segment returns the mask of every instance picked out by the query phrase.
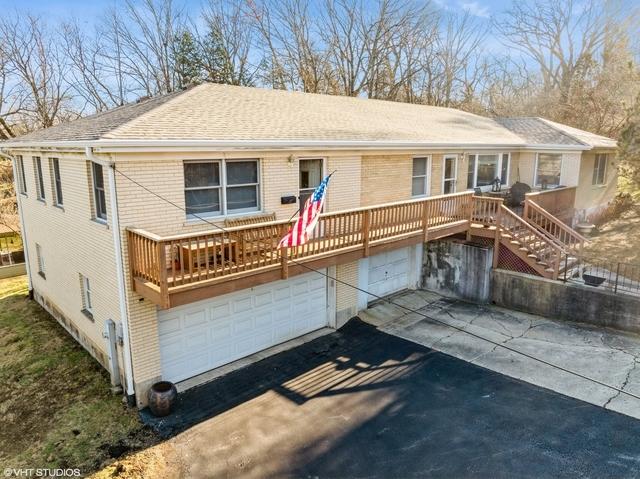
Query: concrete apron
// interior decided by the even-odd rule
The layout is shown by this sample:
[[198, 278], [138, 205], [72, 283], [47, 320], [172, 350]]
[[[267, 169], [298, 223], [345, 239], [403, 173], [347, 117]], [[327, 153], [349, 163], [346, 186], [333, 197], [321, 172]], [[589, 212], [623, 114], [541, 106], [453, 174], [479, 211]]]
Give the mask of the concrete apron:
[[[488, 305], [473, 304], [427, 291], [411, 291], [394, 296], [393, 301], [444, 322], [554, 364], [640, 396], [640, 336], [582, 324], [558, 321]], [[428, 319], [399, 307], [381, 302], [358, 314], [360, 318], [381, 330], [486, 368], [560, 393], [640, 419], [640, 400], [557, 369]]]

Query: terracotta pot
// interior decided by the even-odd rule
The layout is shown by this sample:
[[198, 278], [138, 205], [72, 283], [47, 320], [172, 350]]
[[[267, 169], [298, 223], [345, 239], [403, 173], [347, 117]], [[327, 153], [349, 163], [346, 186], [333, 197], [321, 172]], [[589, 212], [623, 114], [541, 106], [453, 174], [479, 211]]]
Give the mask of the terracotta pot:
[[148, 394], [148, 402], [149, 408], [153, 415], [159, 417], [167, 416], [172, 410], [175, 405], [177, 398], [177, 390], [174, 384], [168, 381], [162, 381], [152, 385]]

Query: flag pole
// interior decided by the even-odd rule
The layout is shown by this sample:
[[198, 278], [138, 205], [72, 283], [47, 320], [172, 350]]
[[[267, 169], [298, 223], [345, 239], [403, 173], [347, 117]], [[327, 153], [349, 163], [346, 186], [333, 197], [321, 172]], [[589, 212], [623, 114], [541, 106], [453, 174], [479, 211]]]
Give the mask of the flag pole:
[[[301, 211], [302, 206], [300, 205], [298, 208], [289, 219], [288, 222], [290, 222], [293, 218], [294, 217]], [[337, 169], [336, 169], [328, 175], [329, 178], [335, 173], [337, 172]]]

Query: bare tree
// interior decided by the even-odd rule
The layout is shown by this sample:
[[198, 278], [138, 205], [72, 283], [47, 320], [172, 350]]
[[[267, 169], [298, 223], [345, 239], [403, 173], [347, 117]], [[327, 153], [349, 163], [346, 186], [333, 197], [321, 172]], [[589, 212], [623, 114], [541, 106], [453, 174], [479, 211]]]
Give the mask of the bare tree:
[[104, 34], [102, 48], [105, 53], [103, 57], [113, 72], [117, 83], [118, 96], [124, 96], [128, 93], [134, 92], [144, 95], [151, 95], [170, 92], [175, 89], [176, 79], [173, 63], [174, 43], [183, 21], [183, 13], [176, 8], [171, 0], [144, 0], [137, 2], [126, 0], [122, 10], [111, 9], [101, 27]]
[[[67, 80], [76, 94], [91, 107], [91, 111], [102, 111], [125, 103], [126, 99], [122, 79], [122, 72], [118, 73], [117, 69], [113, 68], [111, 60], [117, 58], [117, 41], [106, 45], [100, 41], [101, 35], [90, 36], [83, 31], [76, 20], [72, 20], [62, 25], [62, 38], [66, 56], [69, 62], [69, 68]], [[109, 50], [115, 46], [115, 53]]]
[[13, 185], [11, 162], [7, 161], [6, 159], [0, 158], [0, 225], [10, 229], [17, 234], [19, 230], [19, 219], [15, 191]]
[[261, 3], [257, 2], [248, 3], [247, 13], [254, 23], [260, 42], [262, 55], [266, 59], [263, 64], [263, 76], [268, 84], [279, 89], [287, 88], [315, 93], [329, 93], [332, 74], [327, 59], [326, 51], [317, 35], [317, 25], [310, 12], [309, 0], [293, 0], [271, 1], [267, 0]]
[[206, 32], [201, 38], [201, 49], [203, 66], [210, 80], [217, 82], [238, 85], [253, 85], [259, 68], [251, 62], [251, 58], [254, 36], [254, 24], [247, 15], [242, 2], [238, 0], [229, 0], [225, 2], [211, 0], [205, 8], [203, 16], [206, 26]]
[[501, 34], [506, 45], [519, 52], [534, 63], [539, 71], [545, 96], [549, 101], [547, 108], [552, 108], [555, 104], [559, 110], [553, 116], [560, 121], [571, 121], [573, 104], [572, 97], [572, 90], [576, 82], [587, 73], [590, 65], [601, 52], [607, 42], [617, 43], [617, 36], [622, 30], [618, 28], [612, 28], [620, 14], [620, 6], [612, 2], [602, 2], [598, 0], [587, 0], [583, 2], [572, 0], [543, 0], [531, 4], [523, 2], [515, 2], [502, 19], [496, 20], [495, 25]]
[[4, 53], [16, 86], [13, 93], [15, 103], [20, 105], [20, 111], [27, 128], [39, 128], [48, 127], [58, 122], [75, 116], [70, 104], [71, 96], [69, 92], [70, 88], [66, 80], [67, 69], [66, 61], [56, 36], [51, 33], [42, 18], [31, 15], [16, 15], [0, 18], [0, 36], [2, 40]]
[[458, 107], [471, 102], [471, 98], [477, 95], [476, 90], [484, 79], [487, 71], [483, 56], [482, 45], [486, 37], [486, 28], [475, 20], [467, 11], [466, 12], [460, 16], [448, 13], [441, 16], [433, 48], [425, 54], [423, 61], [425, 75], [420, 95], [425, 103], [432, 105], [452, 107]]

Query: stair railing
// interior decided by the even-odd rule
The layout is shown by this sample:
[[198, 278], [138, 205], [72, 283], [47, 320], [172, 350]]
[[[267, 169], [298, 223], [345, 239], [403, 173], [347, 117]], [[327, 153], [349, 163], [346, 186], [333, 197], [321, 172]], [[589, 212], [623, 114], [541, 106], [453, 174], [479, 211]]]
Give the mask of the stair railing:
[[578, 254], [583, 250], [585, 244], [589, 240], [568, 226], [546, 210], [530, 199], [526, 199], [525, 203], [523, 215], [525, 221], [529, 223], [546, 235], [562, 247], [565, 253]]
[[553, 272], [553, 279], [557, 279], [559, 274], [560, 265], [563, 251], [561, 247], [529, 223], [505, 206], [501, 204], [500, 213], [500, 226], [504, 233], [508, 233], [512, 238], [520, 243], [521, 247], [525, 248], [536, 256], [537, 261], [547, 264], [545, 268], [551, 268]]

